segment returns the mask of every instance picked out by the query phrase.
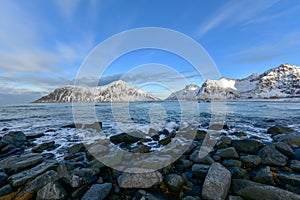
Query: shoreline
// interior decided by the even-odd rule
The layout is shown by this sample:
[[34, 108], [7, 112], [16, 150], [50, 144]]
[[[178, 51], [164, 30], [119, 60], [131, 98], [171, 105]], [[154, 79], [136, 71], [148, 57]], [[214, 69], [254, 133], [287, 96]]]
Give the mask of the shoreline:
[[[195, 138], [190, 147], [174, 162], [158, 171], [139, 174], [131, 174], [118, 171], [106, 166], [93, 157], [83, 144], [78, 142], [66, 149], [68, 153], [64, 154], [63, 160], [59, 162], [55, 160], [49, 151], [54, 148], [58, 148], [54, 141], [40, 144], [34, 144], [35, 139], [44, 136], [35, 134], [26, 137], [22, 132], [9, 132], [1, 139], [0, 178], [0, 199], [10, 198], [23, 199], [39, 198], [43, 197], [65, 199], [69, 198], [80, 199], [90, 199], [97, 193], [97, 199], [118, 199], [131, 198], [140, 199], [144, 198], [155, 199], [177, 199], [192, 200], [201, 198], [208, 199], [214, 198], [225, 199], [246, 199], [250, 198], [261, 199], [265, 196], [276, 198], [280, 195], [294, 199], [300, 199], [300, 147], [300, 134], [287, 127], [273, 126], [268, 129], [268, 133], [272, 135], [273, 141], [269, 143], [264, 143], [256, 139], [232, 139], [226, 135], [222, 135], [212, 150], [203, 158], [198, 157], [201, 146], [208, 133], [202, 130], [198, 130]], [[105, 141], [98, 141], [96, 145], [102, 156], [112, 158], [116, 161], [115, 153], [104, 147]], [[119, 141], [128, 141], [128, 144], [135, 143], [141, 140], [122, 135], [106, 141], [120, 145]], [[136, 151], [125, 146], [125, 150], [147, 153], [149, 150], [144, 145]], [[173, 140], [171, 133], [166, 131], [158, 133], [170, 138], [169, 142]], [[156, 163], [165, 163], [164, 157], [157, 156]], [[260, 195], [250, 192], [253, 187], [260, 191]], [[6, 151], [11, 151], [11, 155], [3, 156]], [[59, 191], [58, 193], [50, 193], [54, 190]], [[31, 152], [23, 150], [30, 148]], [[67, 124], [66, 128], [73, 128]], [[130, 161], [130, 158], [121, 158]], [[151, 166], [152, 162], [145, 166]]]

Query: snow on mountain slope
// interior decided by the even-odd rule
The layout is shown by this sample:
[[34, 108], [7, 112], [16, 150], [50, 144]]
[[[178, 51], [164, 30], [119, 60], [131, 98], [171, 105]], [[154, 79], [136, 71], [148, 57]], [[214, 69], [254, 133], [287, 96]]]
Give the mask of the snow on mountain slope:
[[194, 84], [189, 84], [191, 85], [188, 85], [183, 89], [171, 94], [167, 99], [166, 97], [166, 101], [179, 100], [194, 100], [199, 91], [200, 87]]
[[221, 99], [228, 98], [226, 99], [251, 98], [265, 98], [296, 97], [300, 97], [300, 67], [298, 66], [287, 64], [283, 64], [278, 67], [271, 69], [260, 75], [255, 73], [246, 78], [242, 79], [236, 79], [222, 78], [218, 80], [207, 80], [202, 86], [198, 95], [197, 94], [197, 99]]
[[61, 88], [56, 89], [51, 93], [35, 101], [35, 103], [40, 103], [61, 102], [117, 102], [140, 101], [155, 101], [159, 100], [159, 99], [139, 89], [135, 88], [131, 86], [127, 83], [121, 80], [119, 80], [104, 86], [94, 87], [80, 87], [68, 86]]

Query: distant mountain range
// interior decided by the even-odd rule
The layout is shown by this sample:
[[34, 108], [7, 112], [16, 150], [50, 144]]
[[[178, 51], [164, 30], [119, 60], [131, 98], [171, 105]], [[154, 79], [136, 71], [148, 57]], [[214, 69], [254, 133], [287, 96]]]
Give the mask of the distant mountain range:
[[[218, 80], [206, 80], [201, 87], [193, 84], [187, 86], [183, 89], [173, 93], [169, 97], [165, 99], [166, 101], [183, 100], [195, 100], [228, 99], [251, 99], [274, 98], [287, 98], [300, 97], [300, 67], [298, 66], [287, 64], [283, 64], [278, 67], [271, 69], [261, 74], [254, 73], [251, 75], [243, 79], [238, 79], [222, 78]], [[137, 101], [160, 101], [160, 99], [139, 89], [133, 87], [123, 81], [119, 80], [104, 86], [94, 87], [79, 87], [69, 86], [56, 89], [51, 93], [35, 101], [35, 103], [66, 102], [114, 102]]]

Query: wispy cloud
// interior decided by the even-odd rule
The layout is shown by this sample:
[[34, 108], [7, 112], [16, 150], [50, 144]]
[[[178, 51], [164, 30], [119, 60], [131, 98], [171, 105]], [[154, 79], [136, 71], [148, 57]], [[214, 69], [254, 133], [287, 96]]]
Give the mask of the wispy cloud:
[[279, 1], [280, 0], [268, 0], [256, 1], [254, 4], [253, 1], [244, 0], [240, 1], [235, 1], [231, 0], [226, 3], [220, 8], [216, 10], [214, 14], [201, 25], [196, 32], [196, 35], [200, 37], [206, 34], [212, 30], [218, 28], [222, 26], [223, 27], [233, 26], [238, 24], [242, 24], [246, 22], [256, 16], [260, 14], [267, 9], [271, 7]]
[[58, 8], [63, 16], [64, 17], [69, 21], [71, 21], [73, 16], [77, 9], [79, 5], [80, 1], [81, 0], [56, 0], [55, 3], [57, 4]]

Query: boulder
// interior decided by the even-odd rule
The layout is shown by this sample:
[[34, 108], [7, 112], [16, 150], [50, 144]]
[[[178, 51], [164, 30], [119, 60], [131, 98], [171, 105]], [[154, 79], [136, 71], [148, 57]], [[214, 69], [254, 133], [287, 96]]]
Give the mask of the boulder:
[[169, 137], [167, 137], [159, 141], [159, 144], [164, 145], [166, 145], [170, 143], [171, 142], [171, 138]]
[[0, 172], [0, 187], [1, 187], [7, 184], [8, 175], [4, 172]]
[[121, 133], [121, 134], [114, 135], [110, 137], [111, 142], [115, 144], [125, 143], [126, 144], [131, 144], [136, 142], [140, 140], [143, 137], [138, 137], [130, 135], [130, 134], [125, 133]]
[[206, 175], [207, 174], [210, 167], [210, 165], [202, 164], [194, 164], [192, 167], [192, 171], [194, 174], [196, 178], [204, 179]]
[[201, 195], [203, 199], [220, 200], [225, 200], [227, 195], [230, 188], [231, 180], [231, 175], [229, 171], [219, 163], [215, 163], [213, 164], [212, 164], [205, 179], [203, 186], [202, 193]]
[[32, 168], [21, 172], [13, 175], [8, 178], [9, 183], [14, 187], [18, 187], [25, 184], [26, 182], [35, 178], [41, 174], [47, 171], [52, 169], [56, 169], [57, 165], [57, 162], [53, 162], [45, 162], [38, 165]]
[[21, 147], [25, 144], [26, 140], [26, 136], [23, 132], [19, 131], [12, 131], [14, 132], [10, 132], [6, 134], [2, 137], [2, 141], [6, 142], [15, 146], [16, 147]]
[[280, 172], [278, 173], [277, 174], [277, 179], [278, 179], [280, 184], [284, 185], [299, 186], [300, 186], [300, 174], [294, 173], [286, 173]]
[[5, 195], [10, 193], [13, 192], [13, 189], [10, 184], [7, 184], [7, 185], [0, 187], [0, 198]]
[[120, 176], [118, 178], [118, 183], [121, 188], [149, 188], [162, 182], [162, 176], [160, 172], [156, 171], [152, 172], [140, 173], [132, 174], [134, 173], [124, 173]]
[[196, 148], [193, 152], [189, 157], [189, 159], [195, 163], [206, 164], [211, 164], [215, 162], [211, 157], [207, 155], [204, 157], [200, 157], [199, 153], [199, 149]]
[[238, 160], [231, 159], [227, 159], [223, 161], [222, 164], [226, 167], [235, 167], [233, 166], [238, 167], [242, 167], [242, 162]]
[[28, 133], [30, 134], [26, 134], [26, 138], [28, 139], [32, 139], [39, 138], [45, 135], [44, 133]]
[[287, 144], [283, 142], [277, 142], [272, 144], [276, 146], [274, 147], [279, 151], [286, 156], [291, 158], [295, 156], [295, 154], [291, 147]]
[[96, 184], [92, 185], [92, 187], [83, 195], [82, 200], [103, 200], [109, 193], [112, 187], [112, 184], [110, 183], [105, 183], [103, 184]]
[[227, 198], [227, 200], [243, 200], [243, 198], [239, 196], [237, 196], [229, 195]]
[[239, 156], [234, 147], [228, 147], [230, 148], [220, 149], [218, 150], [216, 154], [218, 154], [221, 158], [226, 159], [235, 159], [239, 158]]
[[292, 160], [291, 162], [290, 160], [290, 168], [294, 171], [298, 173], [300, 173], [300, 161], [296, 160]]
[[49, 142], [45, 142], [36, 146], [31, 149], [33, 152], [41, 152], [43, 151], [54, 147], [55, 141], [51, 141]]
[[151, 147], [143, 144], [139, 144], [141, 145], [137, 145], [136, 147], [131, 150], [131, 152], [136, 153], [148, 153], [151, 149]]
[[254, 168], [258, 167], [261, 163], [262, 161], [260, 157], [256, 155], [247, 155], [245, 156], [241, 156], [241, 158], [240, 159], [246, 168]]
[[47, 184], [37, 192], [37, 196], [36, 199], [39, 200], [60, 200], [67, 199], [67, 193], [61, 185], [57, 182], [50, 182]]
[[257, 155], [262, 159], [262, 164], [273, 166], [285, 166], [287, 163], [288, 158], [276, 149], [274, 145], [271, 144], [266, 146], [259, 151]]
[[238, 178], [249, 179], [249, 178], [247, 170], [244, 169], [239, 167], [229, 167], [228, 169], [230, 172], [233, 178]]
[[275, 141], [287, 143], [288, 145], [293, 146], [300, 147], [300, 133], [298, 132], [294, 132], [296, 133], [283, 134], [277, 135], [273, 137], [274, 142]]
[[252, 139], [247, 139], [243, 140], [233, 140], [232, 142], [232, 146], [238, 151], [244, 153], [255, 154], [264, 146], [263, 143], [260, 142], [256, 140]]
[[87, 124], [86, 124], [83, 126], [85, 129], [89, 129], [102, 130], [102, 122], [93, 122], [95, 123]]
[[252, 181], [256, 182], [269, 185], [273, 185], [275, 184], [272, 173], [269, 166], [264, 166], [266, 167], [263, 167], [257, 170], [251, 171], [250, 176]]
[[166, 176], [166, 180], [165, 180], [167, 187], [171, 190], [169, 191], [176, 192], [180, 192], [185, 181], [183, 179], [180, 175], [174, 174], [170, 174]]
[[29, 168], [31, 168], [43, 162], [43, 158], [41, 154], [34, 153], [31, 153], [20, 156], [18, 155], [8, 157], [1, 161], [0, 162], [0, 166], [9, 174], [13, 174]]
[[262, 200], [260, 199], [280, 200], [285, 199], [294, 200], [298, 200], [300, 199], [300, 195], [278, 188], [271, 186], [258, 183], [246, 180], [238, 179], [233, 179], [232, 183], [231, 190], [234, 194], [238, 195], [245, 199]]
[[85, 151], [86, 149], [83, 143], [77, 143], [79, 144], [75, 144], [68, 148], [68, 152], [71, 154], [75, 154], [76, 153]]
[[282, 134], [294, 132], [294, 130], [288, 127], [280, 126], [281, 125], [278, 125], [268, 128], [267, 133], [270, 134], [274, 135], [278, 134]]

